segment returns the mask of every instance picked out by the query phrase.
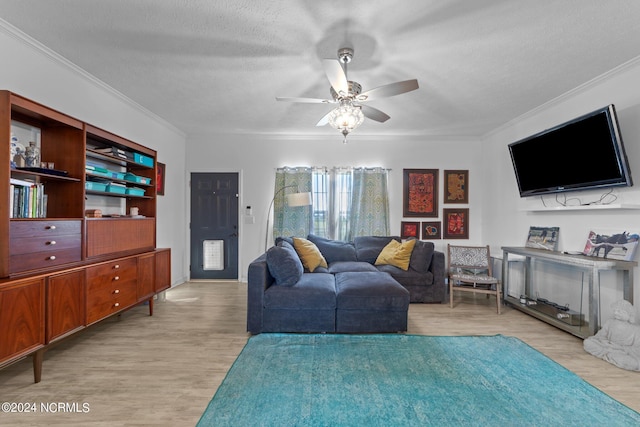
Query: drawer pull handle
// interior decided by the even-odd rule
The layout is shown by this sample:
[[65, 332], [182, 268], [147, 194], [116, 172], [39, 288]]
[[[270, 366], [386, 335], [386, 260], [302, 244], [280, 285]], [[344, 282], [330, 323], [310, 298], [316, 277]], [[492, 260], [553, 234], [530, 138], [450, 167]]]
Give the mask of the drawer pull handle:
[[114, 267], [114, 269], [119, 269], [120, 267], [117, 263]]
[[49, 257], [48, 256], [48, 260], [55, 260], [56, 258], [57, 257], [53, 255]]
[[115, 303], [114, 306], [115, 307], [119, 307], [120, 304], [119, 303]]
[[54, 225], [49, 225], [51, 226], [47, 226], [46, 229], [51, 230], [55, 230], [56, 228], [56, 226]]
[[114, 281], [118, 281], [120, 279], [119, 276], [115, 276], [114, 279]]
[[55, 245], [56, 243], [55, 239], [54, 241], [47, 242], [48, 245]]
[[114, 294], [119, 294], [120, 293], [119, 289], [115, 289], [114, 292]]

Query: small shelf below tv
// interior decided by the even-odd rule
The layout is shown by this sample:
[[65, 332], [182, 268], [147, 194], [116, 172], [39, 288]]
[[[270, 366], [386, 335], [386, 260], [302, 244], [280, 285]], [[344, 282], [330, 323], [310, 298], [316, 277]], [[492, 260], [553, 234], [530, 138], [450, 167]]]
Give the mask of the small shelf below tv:
[[557, 212], [570, 211], [593, 210], [640, 210], [640, 204], [603, 204], [601, 205], [588, 205], [566, 206], [547, 207], [539, 208], [527, 208], [522, 210], [532, 212]]

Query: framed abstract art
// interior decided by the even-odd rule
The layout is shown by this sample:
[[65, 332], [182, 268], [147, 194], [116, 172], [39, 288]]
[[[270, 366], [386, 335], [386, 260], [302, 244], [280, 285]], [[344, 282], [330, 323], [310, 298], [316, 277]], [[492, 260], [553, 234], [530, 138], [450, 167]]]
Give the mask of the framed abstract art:
[[421, 222], [421, 240], [437, 240], [441, 239], [442, 233], [442, 227], [440, 221], [435, 221], [431, 222]]
[[161, 195], [164, 196], [165, 194], [165, 179], [166, 165], [163, 163], [158, 162], [157, 165], [156, 189], [156, 191], [157, 195]]
[[438, 217], [438, 169], [403, 169], [403, 216], [408, 217]]
[[448, 208], [443, 210], [443, 233], [444, 239], [469, 239], [469, 208], [451, 209]]
[[469, 203], [469, 189], [468, 184], [469, 178], [469, 174], [468, 170], [444, 170], [444, 203]]
[[420, 238], [420, 222], [413, 222], [401, 221], [401, 238], [406, 239], [412, 237], [418, 239]]

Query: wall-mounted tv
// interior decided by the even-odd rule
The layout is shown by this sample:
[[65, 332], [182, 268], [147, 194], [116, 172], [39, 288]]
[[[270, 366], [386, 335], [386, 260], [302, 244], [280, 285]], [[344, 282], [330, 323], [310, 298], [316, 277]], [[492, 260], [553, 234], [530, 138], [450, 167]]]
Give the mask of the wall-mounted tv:
[[614, 105], [613, 104], [508, 145], [521, 197], [562, 192], [632, 185], [632, 180], [622, 139], [620, 133]]

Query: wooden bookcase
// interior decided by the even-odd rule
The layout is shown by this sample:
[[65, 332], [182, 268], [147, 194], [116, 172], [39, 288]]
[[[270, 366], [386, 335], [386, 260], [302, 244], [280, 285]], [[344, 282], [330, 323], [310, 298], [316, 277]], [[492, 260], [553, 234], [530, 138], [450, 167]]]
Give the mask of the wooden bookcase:
[[[156, 249], [156, 174], [157, 154], [154, 150], [79, 120], [8, 91], [0, 91], [0, 141], [0, 192], [0, 324], [6, 325], [0, 335], [0, 368], [29, 354], [33, 355], [35, 382], [40, 381], [43, 353], [49, 345], [105, 318], [144, 302], [148, 303], [151, 316], [155, 294], [170, 288], [170, 249]], [[41, 165], [10, 164], [20, 158], [12, 156], [10, 141], [13, 133], [27, 134], [39, 149]], [[105, 217], [86, 217], [85, 212], [104, 205]], [[130, 216], [131, 208], [138, 208], [138, 215]], [[19, 141], [24, 147], [32, 141]]]

